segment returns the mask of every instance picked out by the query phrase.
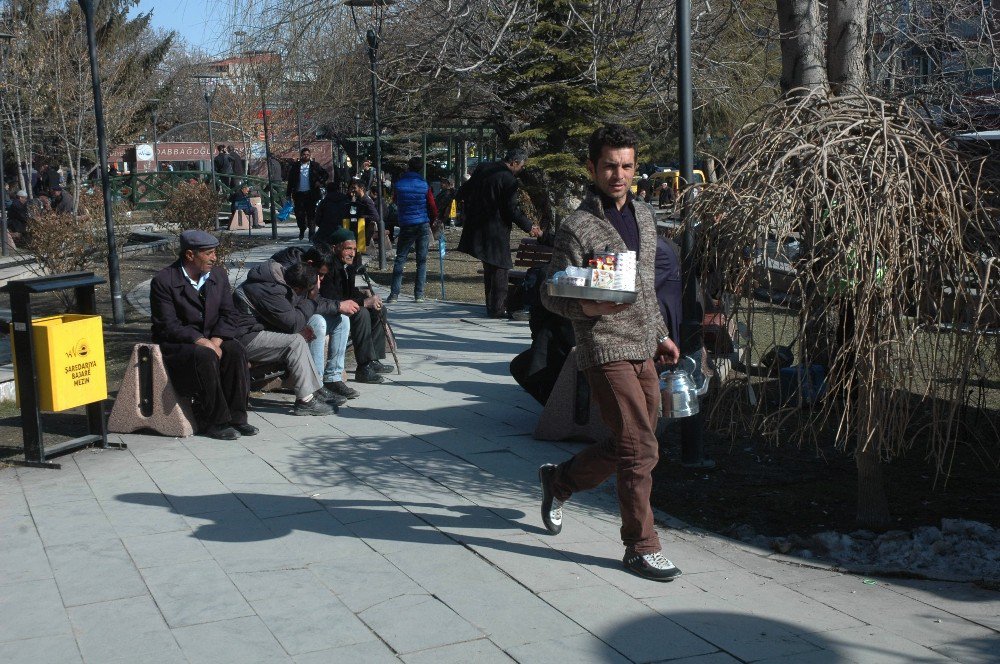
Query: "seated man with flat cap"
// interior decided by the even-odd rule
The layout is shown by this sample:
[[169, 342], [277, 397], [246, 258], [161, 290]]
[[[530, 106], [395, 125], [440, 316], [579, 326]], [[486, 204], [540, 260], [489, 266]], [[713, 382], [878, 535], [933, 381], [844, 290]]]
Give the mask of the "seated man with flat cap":
[[180, 234], [180, 259], [158, 272], [151, 281], [150, 296], [152, 342], [159, 344], [171, 382], [179, 394], [193, 397], [197, 423], [204, 434], [215, 439], [230, 440], [259, 432], [247, 420], [249, 376], [245, 347], [238, 339], [254, 334], [255, 322], [235, 309], [226, 269], [216, 263], [217, 239], [204, 231], [188, 230]]
[[384, 380], [381, 374], [390, 373], [393, 368], [379, 361], [385, 358], [385, 347], [386, 339], [381, 317], [386, 314], [381, 298], [373, 293], [364, 292], [356, 286], [357, 268], [355, 264], [357, 246], [355, 232], [342, 227], [332, 234], [333, 255], [329, 262], [329, 271], [321, 283], [319, 294], [323, 297], [342, 302], [355, 302], [358, 308], [348, 314], [350, 321], [350, 332], [357, 362], [355, 381], [363, 383], [379, 383]]

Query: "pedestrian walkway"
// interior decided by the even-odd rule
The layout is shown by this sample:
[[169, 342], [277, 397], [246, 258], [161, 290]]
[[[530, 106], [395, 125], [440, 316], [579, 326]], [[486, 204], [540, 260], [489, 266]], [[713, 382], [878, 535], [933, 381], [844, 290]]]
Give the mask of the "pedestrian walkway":
[[535, 441], [530, 436], [541, 408], [510, 379], [506, 363], [529, 343], [527, 325], [482, 319], [479, 306], [401, 301], [392, 308], [404, 372], [383, 385], [361, 385], [362, 396], [331, 417], [305, 418], [289, 415], [290, 394], [254, 397], [250, 421], [261, 433], [235, 442], [122, 434], [127, 451], [86, 450], [64, 458], [62, 470], [0, 468], [0, 661], [8, 664], [297, 662], [306, 663], [681, 662], [687, 664], [881, 662], [996, 662], [1000, 651], [1000, 595], [965, 584], [860, 578], [770, 557], [721, 537], [697, 531], [660, 514], [665, 552], [685, 573], [668, 585], [643, 580], [622, 570], [616, 505], [610, 485], [567, 503], [563, 533], [553, 538], [540, 527], [537, 466], [567, 458], [579, 446]]

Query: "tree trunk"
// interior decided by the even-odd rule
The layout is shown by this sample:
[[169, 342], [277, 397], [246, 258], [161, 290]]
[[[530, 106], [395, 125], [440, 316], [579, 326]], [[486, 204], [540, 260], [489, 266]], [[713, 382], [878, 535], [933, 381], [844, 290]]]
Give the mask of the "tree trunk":
[[784, 94], [795, 88], [808, 88], [825, 87], [828, 81], [824, 62], [823, 33], [820, 17], [819, 0], [776, 0], [780, 33], [780, 45], [782, 66], [781, 87]]
[[867, 53], [869, 0], [829, 0], [828, 11], [827, 57], [827, 74], [832, 90], [839, 94], [851, 90], [863, 90], [867, 87], [868, 79]]
[[882, 463], [873, 443], [865, 441], [866, 432], [861, 426], [857, 433], [858, 439], [855, 454], [857, 473], [857, 521], [860, 528], [878, 531], [886, 530], [890, 523], [890, 514], [885, 489]]

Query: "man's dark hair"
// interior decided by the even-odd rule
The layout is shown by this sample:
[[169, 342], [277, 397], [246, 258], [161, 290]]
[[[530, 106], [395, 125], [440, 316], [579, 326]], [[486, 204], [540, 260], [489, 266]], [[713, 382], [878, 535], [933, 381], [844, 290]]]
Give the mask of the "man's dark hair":
[[312, 153], [311, 152], [311, 151], [308, 147], [304, 147], [300, 149], [300, 156], [305, 153], [308, 152]]
[[415, 156], [408, 159], [407, 166], [409, 171], [417, 172], [421, 172], [423, 169], [423, 160], [420, 156]]
[[507, 150], [503, 160], [505, 163], [510, 164], [515, 162], [524, 163], [528, 157], [528, 151], [522, 148], [513, 148]]
[[314, 242], [314, 244], [302, 254], [302, 261], [310, 263], [317, 268], [323, 264], [328, 264], [333, 255], [333, 249], [327, 242]]
[[588, 146], [588, 159], [596, 165], [605, 147], [618, 148], [631, 148], [637, 152], [638, 138], [634, 131], [624, 126], [615, 124], [608, 124], [594, 131], [591, 135]]
[[219, 144], [215, 147], [217, 147], [217, 151], [224, 151], [226, 148], [227, 147], [223, 144]]
[[318, 272], [316, 268], [304, 262], [301, 262], [287, 267], [284, 271], [285, 282], [290, 287], [294, 289], [302, 289], [309, 290], [313, 288], [316, 282]]

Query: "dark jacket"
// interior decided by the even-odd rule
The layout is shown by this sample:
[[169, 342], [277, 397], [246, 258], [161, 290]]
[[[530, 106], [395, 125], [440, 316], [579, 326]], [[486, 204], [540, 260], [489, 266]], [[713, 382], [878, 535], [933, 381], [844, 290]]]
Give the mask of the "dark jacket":
[[321, 296], [332, 300], [341, 301], [351, 299], [363, 307], [365, 295], [356, 285], [356, 265], [345, 265], [335, 258], [321, 284], [320, 291]]
[[213, 162], [216, 174], [233, 174], [233, 162], [227, 153], [219, 153], [213, 158]]
[[531, 231], [532, 223], [521, 211], [518, 204], [518, 181], [505, 163], [497, 162], [476, 169], [472, 177], [458, 191], [457, 198], [463, 205], [465, 216], [458, 250], [471, 255], [486, 263], [508, 269], [512, 268], [510, 236], [514, 223], [526, 233]]
[[314, 300], [304, 295], [296, 295], [291, 287], [286, 284], [284, 278], [284, 267], [277, 260], [270, 260], [251, 269], [242, 285], [237, 289], [242, 294], [237, 297], [237, 301], [243, 310], [253, 315], [267, 330], [282, 333], [298, 333], [307, 326], [308, 319], [315, 314], [333, 314], [336, 310], [334, 303], [323, 298]]
[[[314, 191], [319, 189], [328, 179], [328, 173], [315, 161], [311, 161], [309, 171], [310, 189]], [[289, 168], [286, 193], [289, 196], [298, 191], [299, 179], [301, 167], [301, 162], [296, 162]]]
[[442, 188], [439, 192], [435, 199], [438, 211], [438, 220], [444, 222], [448, 222], [451, 204], [456, 196], [457, 191], [453, 188], [446, 189]]
[[8, 211], [8, 227], [11, 232], [21, 233], [25, 233], [27, 230], [29, 211], [27, 203], [22, 203], [19, 199], [15, 198]]
[[72, 214], [74, 209], [74, 197], [66, 191], [62, 191], [59, 201], [54, 203], [52, 211], [63, 214]]
[[178, 260], [158, 272], [152, 280], [150, 289], [151, 329], [153, 343], [194, 343], [203, 338], [241, 339], [246, 342], [248, 337], [261, 329], [252, 318], [247, 317], [235, 308], [227, 273], [222, 266], [213, 267], [209, 277], [202, 289], [203, 299], [181, 271], [182, 262]]
[[671, 241], [658, 236], [657, 241], [655, 265], [655, 289], [661, 315], [673, 341], [680, 344], [680, 326], [682, 315], [682, 289], [680, 255], [679, 248]]
[[284, 180], [282, 173], [282, 165], [279, 159], [272, 155], [267, 159], [268, 178], [270, 182], [280, 182]]
[[327, 241], [332, 233], [342, 226], [342, 220], [348, 216], [348, 209], [351, 203], [351, 197], [331, 187], [320, 202], [316, 211], [317, 234], [314, 239], [318, 241]]
[[377, 204], [370, 195], [366, 195], [359, 200], [355, 202], [357, 209], [357, 213], [359, 217], [364, 217], [366, 221], [366, 227], [372, 226], [380, 222], [380, 217]]

